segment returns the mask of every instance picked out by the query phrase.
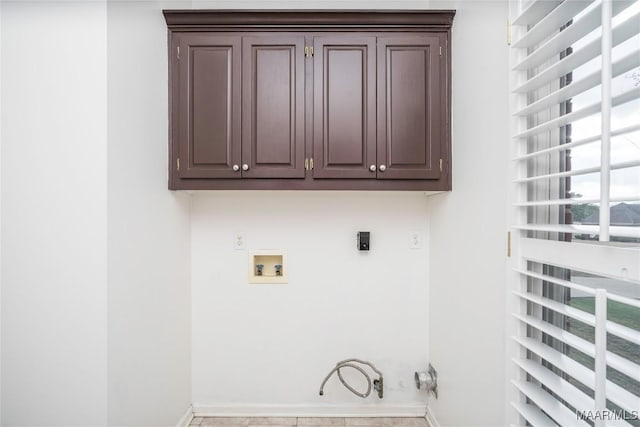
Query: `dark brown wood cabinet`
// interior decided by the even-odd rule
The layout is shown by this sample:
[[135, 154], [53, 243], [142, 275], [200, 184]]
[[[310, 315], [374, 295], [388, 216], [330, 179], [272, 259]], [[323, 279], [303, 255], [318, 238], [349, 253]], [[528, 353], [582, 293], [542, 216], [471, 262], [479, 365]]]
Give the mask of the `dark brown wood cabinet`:
[[242, 110], [242, 178], [304, 178], [305, 174], [304, 162], [305, 158], [304, 133], [304, 51], [305, 41], [304, 36], [279, 34], [243, 37]]
[[372, 179], [376, 176], [376, 37], [345, 34], [334, 34], [330, 35], [314, 37], [313, 80], [314, 94], [313, 139], [314, 178]]
[[377, 154], [379, 175], [387, 179], [439, 179], [441, 175], [440, 167], [441, 151], [441, 112], [442, 108], [440, 72], [440, 53], [444, 44], [438, 35], [421, 35], [379, 37], [377, 41], [378, 53], [378, 87]]
[[178, 71], [181, 78], [176, 82], [177, 86], [177, 120], [173, 135], [177, 156], [171, 166], [176, 172], [176, 179], [213, 178], [222, 178], [231, 179], [240, 177], [232, 167], [241, 161], [241, 83], [240, 79], [241, 67], [241, 36], [215, 35], [204, 33], [188, 33], [179, 35], [176, 53], [180, 52]]
[[451, 189], [450, 102], [450, 33], [455, 11], [237, 11], [165, 10], [164, 14], [169, 28], [170, 111], [170, 152], [169, 189], [311, 189], [444, 191]]

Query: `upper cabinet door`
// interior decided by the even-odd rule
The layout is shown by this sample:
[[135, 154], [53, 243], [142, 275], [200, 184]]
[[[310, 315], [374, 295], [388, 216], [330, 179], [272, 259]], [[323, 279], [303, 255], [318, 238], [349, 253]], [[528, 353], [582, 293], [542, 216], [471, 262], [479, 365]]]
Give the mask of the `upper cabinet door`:
[[273, 35], [243, 37], [243, 108], [242, 174], [243, 178], [304, 178], [305, 174], [304, 161], [305, 157], [304, 130], [304, 87], [305, 83], [304, 56], [304, 36], [281, 34]]
[[180, 178], [240, 178], [241, 174], [233, 169], [233, 165], [239, 165], [241, 158], [240, 148], [241, 140], [241, 83], [240, 79], [241, 65], [241, 38], [237, 36], [224, 36], [200, 33], [180, 34], [179, 49], [179, 131], [179, 161], [178, 174]]
[[314, 178], [375, 178], [376, 150], [376, 47], [376, 38], [347, 34], [341, 34], [314, 38], [314, 107], [313, 138]]
[[378, 179], [440, 179], [441, 137], [444, 115], [442, 99], [443, 91], [440, 76], [441, 40], [436, 34], [378, 38], [378, 119], [377, 123], [378, 137], [377, 141]]

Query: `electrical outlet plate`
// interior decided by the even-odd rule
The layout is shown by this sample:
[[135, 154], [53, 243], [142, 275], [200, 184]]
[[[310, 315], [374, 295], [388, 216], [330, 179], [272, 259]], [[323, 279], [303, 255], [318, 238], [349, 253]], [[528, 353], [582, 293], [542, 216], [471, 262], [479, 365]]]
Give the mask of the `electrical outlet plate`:
[[409, 240], [408, 244], [410, 249], [421, 249], [422, 247], [422, 234], [419, 232], [411, 232], [409, 235]]
[[237, 250], [244, 250], [246, 246], [244, 234], [240, 232], [236, 232], [234, 236], [234, 242], [233, 240], [234, 249]]

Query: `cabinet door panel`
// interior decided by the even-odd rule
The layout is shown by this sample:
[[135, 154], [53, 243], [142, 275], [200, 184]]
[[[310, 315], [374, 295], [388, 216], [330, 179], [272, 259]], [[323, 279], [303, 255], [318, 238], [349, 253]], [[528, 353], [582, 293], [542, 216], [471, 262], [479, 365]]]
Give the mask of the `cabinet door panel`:
[[441, 114], [440, 53], [440, 38], [436, 35], [418, 35], [407, 37], [388, 37], [378, 38], [378, 138], [377, 151], [378, 165], [386, 165], [386, 172], [378, 172], [378, 179], [438, 179], [440, 175]]
[[240, 163], [240, 93], [240, 37], [225, 37], [195, 33], [181, 36], [180, 43], [180, 81], [179, 154], [182, 163], [178, 173], [181, 178], [239, 178], [240, 174], [232, 170], [232, 165]]
[[250, 167], [242, 173], [243, 177], [252, 178], [304, 178], [304, 36], [286, 35], [271, 36], [243, 37], [243, 125], [242, 162]]
[[369, 166], [376, 163], [375, 128], [376, 107], [375, 102], [375, 37], [362, 37], [343, 35], [336, 35], [325, 37], [314, 37], [314, 169], [313, 174], [314, 178], [375, 178], [375, 171], [370, 171]]

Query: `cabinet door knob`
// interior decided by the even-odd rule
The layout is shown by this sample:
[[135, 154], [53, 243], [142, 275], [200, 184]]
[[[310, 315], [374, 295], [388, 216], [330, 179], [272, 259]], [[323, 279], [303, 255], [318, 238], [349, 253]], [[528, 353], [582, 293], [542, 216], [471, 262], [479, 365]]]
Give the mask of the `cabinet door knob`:
[[376, 165], [370, 165], [369, 169], [371, 172], [375, 172], [376, 170]]
[[237, 171], [241, 170], [240, 169], [239, 165], [235, 164], [232, 166], [232, 170], [237, 172]]
[[379, 170], [382, 172], [384, 172], [386, 169], [386, 165], [383, 164], [379, 166]]
[[243, 164], [242, 166], [242, 170], [245, 171], [249, 170], [249, 165], [247, 164]]

